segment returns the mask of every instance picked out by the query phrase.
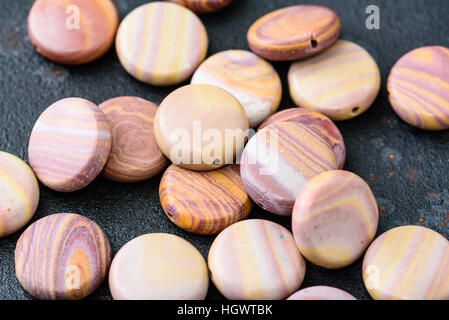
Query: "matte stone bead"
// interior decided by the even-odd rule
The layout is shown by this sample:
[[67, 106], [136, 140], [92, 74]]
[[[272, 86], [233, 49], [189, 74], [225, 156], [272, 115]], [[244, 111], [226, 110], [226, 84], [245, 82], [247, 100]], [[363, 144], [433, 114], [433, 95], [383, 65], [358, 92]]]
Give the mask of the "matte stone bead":
[[234, 0], [165, 0], [170, 2], [179, 4], [186, 7], [195, 12], [200, 14], [204, 13], [208, 13], [215, 12], [222, 9], [230, 4]]

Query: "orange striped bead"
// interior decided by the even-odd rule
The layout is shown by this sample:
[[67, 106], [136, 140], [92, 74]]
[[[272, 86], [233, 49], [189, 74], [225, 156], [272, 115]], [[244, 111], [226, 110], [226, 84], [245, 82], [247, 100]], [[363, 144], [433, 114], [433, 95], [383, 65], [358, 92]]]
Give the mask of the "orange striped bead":
[[200, 14], [214, 12], [222, 9], [230, 4], [234, 0], [165, 0], [170, 2], [179, 4], [186, 7], [195, 12]]
[[251, 211], [252, 205], [240, 178], [238, 165], [231, 165], [218, 170], [203, 172], [190, 171], [182, 168], [175, 165], [171, 165], [164, 174], [161, 181], [159, 193], [162, 206], [169, 219], [180, 227], [190, 232], [201, 234], [215, 234], [232, 224], [247, 217]]
[[425, 130], [442, 130], [449, 129], [449, 49], [437, 46], [416, 49], [408, 53], [399, 60], [392, 69], [388, 79], [388, 87], [390, 103], [399, 117], [409, 124]]
[[317, 53], [332, 45], [339, 37], [341, 30], [340, 20], [337, 14], [329, 8], [313, 5], [298, 5], [277, 10], [266, 15], [257, 20], [250, 28], [247, 36], [249, 45], [252, 51], [265, 58], [271, 60], [289, 61], [303, 58]]
[[30, 38], [32, 42], [40, 53], [49, 59], [62, 64], [80, 64], [90, 62], [104, 55], [112, 46], [119, 21], [118, 13], [112, 1], [108, 0], [36, 0], [29, 14], [28, 21], [28, 30]]

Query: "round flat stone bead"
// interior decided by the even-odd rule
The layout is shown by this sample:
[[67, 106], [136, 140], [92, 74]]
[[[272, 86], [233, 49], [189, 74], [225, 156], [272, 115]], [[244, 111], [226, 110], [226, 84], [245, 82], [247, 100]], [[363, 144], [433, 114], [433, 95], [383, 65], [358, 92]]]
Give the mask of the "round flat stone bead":
[[202, 84], [183, 86], [173, 92], [163, 100], [156, 114], [155, 121], [155, 137], [160, 149], [173, 163], [190, 170], [204, 171], [221, 168], [227, 164], [232, 164], [236, 155], [242, 150], [247, 139], [249, 126], [246, 114], [239, 101], [227, 91], [212, 85]]
[[175, 165], [171, 165], [166, 171], [163, 176], [160, 185], [159, 193], [162, 206], [169, 219], [180, 227], [190, 232], [201, 234], [215, 234], [232, 224], [246, 218], [250, 213], [252, 206], [250, 199], [247, 194], [241, 180], [238, 165], [230, 165], [221, 169], [205, 172], [197, 172], [184, 169]]
[[79, 98], [66, 98], [54, 103], [43, 112], [35, 124], [30, 137], [28, 150], [30, 164], [36, 175], [41, 182], [53, 190], [61, 192], [70, 192], [82, 189], [95, 179], [102, 170], [109, 156], [111, 145], [111, 132], [106, 117], [98, 107], [89, 101]]
[[267, 62], [251, 52], [240, 50], [230, 50], [218, 53], [210, 57], [204, 62], [200, 66], [195, 72], [192, 78], [191, 84], [209, 84], [217, 86], [227, 91], [236, 97], [240, 101], [246, 112], [249, 121], [250, 127], [257, 127], [260, 123], [277, 110], [281, 101], [282, 93], [282, 85], [279, 76], [273, 67]]
[[0, 238], [5, 237], [17, 231], [27, 224], [33, 216], [37, 208], [40, 194], [38, 184], [35, 175], [27, 164], [20, 159], [13, 155], [5, 152], [0, 152]]
[[103, 172], [103, 176], [109, 179], [120, 182], [136, 182], [145, 180], [153, 177], [161, 172], [167, 165], [168, 161], [162, 154], [157, 145], [154, 135], [153, 123], [157, 109], [157, 105], [144, 99], [136, 97], [118, 97], [106, 101], [98, 106], [104, 113], [109, 123], [112, 133], [112, 145], [110, 155]]
[[291, 215], [297, 195], [310, 179], [323, 172], [337, 169], [336, 160], [331, 146], [324, 136], [314, 129], [303, 124], [290, 122], [279, 122], [271, 125], [261, 130], [250, 139], [243, 152], [241, 159], [241, 177], [248, 193], [255, 202], [264, 209], [275, 214], [286, 216]]
[[206, 13], [215, 12], [222, 9], [230, 4], [234, 0], [165, 0], [174, 3], [176, 3], [188, 8], [193, 11], [200, 14]]
[[110, 245], [107, 237], [96, 223], [78, 214], [63, 213], [47, 216], [31, 224], [18, 240], [15, 252], [15, 265], [16, 275], [20, 283], [30, 294], [39, 299], [46, 300], [75, 300], [84, 298], [96, 290], [104, 280], [108, 271], [111, 259]]
[[406, 54], [394, 65], [389, 76], [387, 85], [388, 89], [390, 102], [394, 110], [400, 118], [409, 124], [416, 127], [427, 130], [442, 130], [449, 129], [449, 49], [437, 46], [430, 46], [416, 49]]
[[374, 102], [379, 92], [381, 83], [380, 72], [376, 62], [368, 52], [357, 44], [347, 41], [339, 40], [330, 48], [318, 55], [302, 61], [298, 61], [292, 64], [288, 73], [288, 79], [290, 95], [297, 106], [317, 111], [327, 116], [333, 120], [345, 120], [353, 118], [365, 112]]
[[208, 290], [209, 280], [206, 262], [201, 254], [195, 247], [185, 240], [177, 236], [169, 234], [155, 233], [140, 236], [130, 241], [121, 248], [113, 260], [109, 275], [109, 284], [112, 296], [116, 300], [204, 300]]
[[358, 300], [354, 296], [340, 289], [335, 288], [326, 286], [316, 286], [303, 289], [290, 296], [287, 300]]
[[182, 82], [191, 76], [194, 71], [206, 56], [208, 44], [208, 38], [205, 27], [197, 16], [191, 11], [181, 6], [167, 2], [152, 2], [139, 7], [131, 12], [121, 23], [116, 38], [116, 48], [118, 56], [123, 66], [132, 76], [141, 81], [154, 85], [173, 85]]
[[423, 227], [415, 226], [403, 226], [389, 230], [376, 239], [367, 250], [363, 263], [363, 277], [365, 285], [372, 298], [378, 300], [449, 300], [449, 242], [445, 237], [434, 231]]
[[291, 108], [280, 111], [274, 114], [264, 121], [259, 127], [260, 130], [273, 123], [278, 122], [295, 122], [304, 124], [314, 128], [322, 134], [329, 142], [332, 145], [338, 168], [343, 170], [346, 158], [346, 149], [342, 135], [336, 125], [328, 118], [321, 113], [302, 108]]
[[249, 45], [252, 51], [268, 60], [289, 61], [304, 58], [322, 51], [332, 45], [340, 36], [341, 28], [340, 20], [337, 14], [329, 8], [313, 5], [298, 5], [277, 10], [267, 14], [256, 21], [250, 28], [247, 36]]
[[109, 50], [113, 43], [119, 22], [119, 18], [118, 13], [112, 1], [108, 0], [68, 0], [64, 1], [52, 0], [39, 0], [34, 2], [28, 17], [28, 33], [33, 44], [42, 55], [55, 62], [63, 64], [81, 64], [90, 62], [102, 56]]
[[209, 252], [208, 260], [211, 279], [220, 292], [228, 299], [233, 300], [279, 300], [284, 299], [300, 288], [304, 278], [306, 267], [305, 261], [296, 247], [292, 234], [287, 229], [276, 223], [264, 220], [247, 220], [236, 223], [222, 231], [214, 241]]
[[342, 268], [354, 263], [365, 251], [374, 238], [377, 230], [378, 222], [378, 207], [372, 191], [363, 179], [352, 173], [340, 170], [325, 172], [311, 179], [299, 194], [294, 206], [292, 218], [292, 228], [296, 243], [303, 256], [314, 264], [333, 269]]

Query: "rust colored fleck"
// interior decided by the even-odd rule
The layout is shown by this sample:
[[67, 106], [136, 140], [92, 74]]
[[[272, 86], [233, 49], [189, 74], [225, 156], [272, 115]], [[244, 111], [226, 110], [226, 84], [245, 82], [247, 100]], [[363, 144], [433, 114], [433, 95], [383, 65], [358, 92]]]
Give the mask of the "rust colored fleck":
[[394, 154], [390, 154], [389, 157], [389, 159], [393, 159], [391, 160], [395, 159], [396, 156]]
[[394, 175], [394, 172], [389, 172], [389, 174], [387, 176], [388, 180], [390, 178]]
[[429, 193], [428, 196], [429, 198], [434, 199], [435, 199], [436, 195], [435, 193]]
[[391, 124], [393, 122], [391, 121], [393, 120], [390, 119], [386, 120], [387, 125], [388, 124]]
[[56, 76], [58, 76], [62, 75], [62, 71], [60, 70], [55, 70], [55, 72], [54, 72]]
[[445, 222], [441, 222], [440, 225], [442, 227], [446, 226], [445, 225]]
[[424, 218], [420, 217], [419, 220], [420, 223], [423, 223], [424, 222]]
[[380, 208], [381, 211], [384, 212], [388, 210], [389, 208], [389, 206], [383, 205], [381, 205]]
[[415, 169], [412, 169], [407, 172], [407, 174], [408, 178], [413, 181], [415, 182], [418, 180], [419, 176], [419, 172]]
[[9, 49], [10, 48], [13, 48], [15, 44], [13, 41], [9, 41], [7, 45]]

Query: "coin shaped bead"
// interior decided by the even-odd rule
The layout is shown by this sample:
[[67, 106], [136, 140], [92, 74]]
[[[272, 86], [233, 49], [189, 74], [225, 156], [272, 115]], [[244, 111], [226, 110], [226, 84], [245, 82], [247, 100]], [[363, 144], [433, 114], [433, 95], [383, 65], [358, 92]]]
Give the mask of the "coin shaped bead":
[[104, 113], [110, 125], [112, 134], [112, 145], [110, 155], [103, 172], [103, 176], [111, 180], [122, 182], [133, 182], [142, 181], [153, 177], [158, 174], [166, 167], [168, 162], [159, 149], [155, 139], [153, 126], [155, 114], [157, 110], [157, 105], [144, 99], [136, 97], [118, 97], [106, 101], [98, 106]]
[[323, 172], [309, 181], [299, 194], [294, 206], [292, 218], [292, 228], [296, 243], [303, 256], [314, 264], [333, 269], [342, 268], [354, 263], [365, 251], [374, 238], [377, 230], [378, 222], [378, 207], [372, 191], [365, 181], [353, 173], [340, 170]]
[[32, 43], [41, 54], [54, 62], [71, 65], [87, 63], [99, 58], [109, 50], [113, 43], [119, 22], [119, 16], [113, 2], [109, 0], [67, 0], [63, 1], [51, 0], [39, 0], [34, 2], [28, 17], [28, 32]]
[[200, 14], [205, 13], [215, 12], [222, 9], [230, 4], [234, 0], [165, 0], [170, 2], [179, 4], [186, 7], [195, 12]]
[[287, 300], [358, 300], [354, 296], [340, 289], [335, 288], [327, 286], [315, 286], [313, 287], [309, 287], [301, 290], [297, 292], [290, 296]]
[[14, 155], [0, 151], [0, 238], [5, 237], [17, 231], [27, 224], [34, 215], [38, 205], [40, 193], [38, 184], [35, 175], [26, 163]]
[[431, 46], [416, 49], [406, 54], [394, 65], [389, 76], [387, 85], [388, 89], [390, 102], [394, 110], [400, 118], [409, 124], [416, 127], [427, 130], [442, 130], [449, 129], [449, 49], [438, 46]]
[[310, 5], [296, 5], [271, 12], [260, 18], [250, 27], [247, 37], [250, 49], [257, 54], [269, 60], [289, 61], [304, 58], [322, 51], [330, 46], [340, 37], [341, 27], [340, 19], [336, 13], [330, 9], [322, 6]]
[[210, 57], [200, 65], [193, 75], [191, 83], [196, 84], [202, 83], [215, 85], [227, 91], [236, 97], [240, 102], [245, 110], [249, 121], [250, 127], [257, 127], [260, 123], [277, 110], [281, 101], [282, 93], [282, 84], [276, 70], [267, 62], [251, 52], [242, 50], [228, 50], [216, 54]]
[[230, 165], [220, 169], [206, 172], [197, 172], [184, 169], [175, 165], [171, 165], [166, 171], [163, 176], [160, 185], [159, 193], [162, 206], [169, 219], [180, 227], [190, 232], [201, 234], [215, 234], [221, 231], [228, 226], [247, 217], [251, 211], [252, 205], [250, 200], [241, 181], [240, 174], [240, 170], [238, 165]]
[[122, 247], [113, 259], [109, 275], [109, 284], [112, 296], [116, 300], [204, 300], [208, 290], [209, 280], [206, 262], [202, 255], [195, 247], [185, 240], [175, 235], [160, 233], [141, 235], [130, 241]]
[[380, 72], [376, 62], [366, 50], [358, 45], [349, 41], [339, 40], [331, 47], [319, 55], [292, 64], [288, 73], [289, 88], [292, 99], [297, 106], [320, 112], [333, 120], [345, 120], [353, 118], [363, 113], [373, 104], [380, 90], [381, 80]]
[[289, 108], [276, 113], [271, 116], [267, 119], [259, 126], [259, 130], [275, 122], [298, 122], [312, 127], [321, 133], [329, 142], [332, 145], [337, 164], [338, 169], [343, 169], [346, 158], [346, 149], [342, 135], [336, 125], [328, 118], [321, 113], [302, 108]]
[[241, 159], [241, 177], [247, 191], [251, 198], [260, 206], [267, 211], [280, 215], [287, 216], [291, 215], [296, 198], [301, 190], [311, 178], [323, 172], [337, 169], [337, 163], [331, 146], [324, 136], [311, 127], [299, 123], [287, 122], [278, 122], [264, 128], [251, 138], [243, 151]]
[[434, 231], [420, 226], [403, 226], [389, 230], [376, 239], [367, 250], [363, 262], [363, 277], [366, 288], [373, 299], [380, 300], [449, 300], [449, 242], [445, 237]]
[[169, 94], [162, 102], [156, 114], [154, 127], [156, 140], [163, 154], [175, 164], [190, 170], [204, 171], [221, 168], [227, 164], [234, 163], [235, 156], [241, 152], [247, 139], [249, 126], [247, 117], [243, 108], [238, 100], [228, 92], [213, 85], [201, 84], [195, 84], [182, 87]]
[[132, 76], [141, 81], [154, 85], [164, 86], [177, 84], [184, 81], [191, 76], [194, 71], [206, 56], [208, 45], [208, 38], [205, 27], [197, 16], [191, 11], [181, 6], [167, 2], [152, 2], [134, 9], [122, 22], [118, 30], [116, 40], [116, 50], [120, 61], [123, 66]]
[[16, 275], [23, 288], [36, 298], [44, 300], [75, 300], [84, 298], [96, 290], [105, 278], [109, 268], [111, 258], [110, 245], [107, 237], [97, 224], [81, 215], [75, 214], [62, 213], [48, 216], [37, 221], [28, 227], [18, 240], [15, 252], [15, 265]]
[[107, 120], [101, 109], [89, 101], [79, 98], [66, 98], [54, 103], [42, 113], [35, 124], [30, 137], [28, 150], [30, 164], [36, 175], [41, 182], [53, 190], [63, 192], [72, 192], [83, 188], [93, 181], [102, 170], [109, 156], [111, 145], [111, 131]]
[[305, 261], [296, 247], [292, 234], [285, 228], [273, 222], [258, 219], [241, 221], [232, 225], [221, 232], [214, 241], [209, 252], [208, 260], [211, 279], [220, 292], [228, 299], [235, 300], [278, 300], [285, 299], [299, 288], [303, 281], [306, 268]]

